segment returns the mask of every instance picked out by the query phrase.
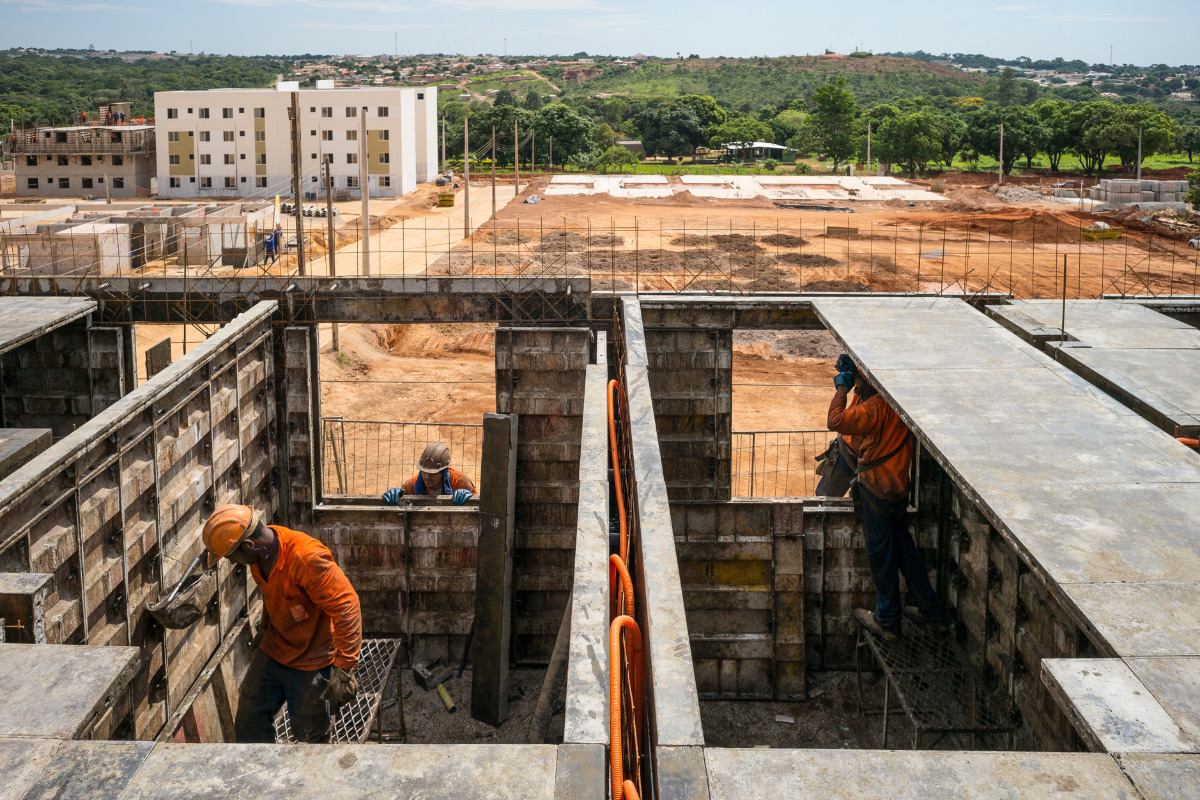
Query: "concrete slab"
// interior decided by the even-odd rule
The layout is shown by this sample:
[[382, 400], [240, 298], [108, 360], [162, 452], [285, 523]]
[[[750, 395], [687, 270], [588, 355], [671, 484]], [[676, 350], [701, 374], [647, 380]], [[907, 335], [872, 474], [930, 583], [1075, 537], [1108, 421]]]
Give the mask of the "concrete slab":
[[76, 297], [52, 297], [9, 296], [0, 298], [0, 352], [6, 352], [54, 329], [87, 315], [97, 308], [97, 303], [91, 299]]
[[708, 748], [705, 752], [712, 800], [738, 800], [747, 796], [747, 789], [756, 800], [903, 800], [998, 798], [1085, 798], [1089, 800], [1131, 800], [1137, 796], [1111, 756], [1098, 754], [980, 752], [964, 753], [930, 751], [758, 750]]
[[63, 743], [23, 796], [23, 800], [85, 800], [100, 797], [117, 797], [134, 776], [155, 745], [151, 742], [72, 741]]
[[60, 741], [51, 739], [7, 739], [0, 736], [0, 776], [4, 776], [0, 783], [0, 800], [19, 800], [38, 777], [42, 770], [62, 744]]
[[[1066, 332], [1069, 337], [1083, 345], [1095, 348], [1128, 348], [1149, 349], [1200, 348], [1200, 330], [1132, 301], [1087, 299], [1083, 300], [1069, 300], [1066, 305]], [[989, 314], [1010, 319], [1025, 329], [1047, 329], [1058, 335], [1062, 325], [1062, 302], [1050, 300], [1025, 300], [989, 307]]]
[[1200, 786], [1200, 755], [1169, 755], [1131, 754], [1120, 756], [1118, 760], [1125, 772], [1135, 785], [1143, 800], [1195, 800]]
[[1154, 696], [1172, 718], [1191, 739], [1193, 745], [1190, 749], [1194, 752], [1200, 751], [1200, 658], [1188, 657], [1184, 658], [1144, 658], [1126, 659], [1130, 669]]
[[7, 476], [52, 444], [52, 428], [7, 428], [0, 430], [0, 478]]
[[269, 796], [294, 800], [388, 800], [407, 797], [520, 800], [554, 798], [557, 747], [550, 745], [256, 745], [158, 744], [123, 793], [119, 800], [213, 800], [260, 800]]
[[138, 647], [4, 644], [0, 648], [0, 697], [5, 699], [0, 705], [0, 736], [68, 739], [78, 737], [90, 722], [109, 705], [116, 694], [123, 691], [133, 676], [139, 657]]
[[1114, 753], [1141, 752], [1192, 752], [1198, 746], [1175, 722], [1122, 659], [1044, 659], [1041, 663], [1043, 682], [1067, 712], [1081, 737], [1096, 751]]
[[1068, 599], [1117, 655], [1124, 657], [1187, 656], [1200, 656], [1200, 582], [1144, 582], [1140, 583], [1095, 583], [1062, 585], [1061, 589]]

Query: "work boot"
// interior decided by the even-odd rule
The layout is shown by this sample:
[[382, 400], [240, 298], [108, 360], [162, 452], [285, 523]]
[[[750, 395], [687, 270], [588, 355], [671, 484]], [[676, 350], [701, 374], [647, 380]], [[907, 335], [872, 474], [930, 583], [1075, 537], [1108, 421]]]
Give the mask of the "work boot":
[[892, 624], [885, 626], [878, 622], [872, 610], [864, 609], [855, 609], [854, 618], [862, 627], [884, 641], [891, 642], [899, 638], [901, 631], [901, 625], [899, 620]]
[[917, 606], [904, 606], [903, 617], [913, 623], [923, 625], [936, 635], [945, 635], [948, 631], [949, 627], [944, 610], [938, 608], [938, 614], [928, 613]]

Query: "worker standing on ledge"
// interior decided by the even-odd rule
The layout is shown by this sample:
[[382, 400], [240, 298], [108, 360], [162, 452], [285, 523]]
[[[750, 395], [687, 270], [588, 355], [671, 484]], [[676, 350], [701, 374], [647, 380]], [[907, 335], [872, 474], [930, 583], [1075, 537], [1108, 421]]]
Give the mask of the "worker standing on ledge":
[[358, 596], [326, 546], [306, 534], [276, 525], [264, 526], [250, 506], [224, 504], [211, 515], [202, 531], [211, 569], [222, 557], [248, 566], [264, 600], [260, 647], [256, 646], [241, 687], [235, 723], [236, 742], [275, 742], [274, 716], [286, 701], [293, 735], [299, 742], [316, 743], [330, 741], [331, 713], [355, 698], [360, 688], [355, 673], [361, 647], [361, 614]]
[[[908, 529], [907, 509], [911, 478], [910, 468], [914, 451], [913, 436], [898, 415], [857, 368], [841, 370], [834, 379], [836, 391], [829, 408], [827, 424], [831, 431], [850, 437], [859, 455], [851, 496], [861, 514], [867, 556], [877, 596], [875, 610], [857, 609], [854, 613], [859, 623], [885, 640], [893, 640], [900, 634], [902, 612], [899, 575], [903, 574], [909, 591], [916, 596], [919, 606], [908, 613], [914, 620], [924, 622], [938, 630], [946, 628], [945, 611], [930, 584], [923, 560]], [[857, 403], [847, 409], [847, 396], [852, 387], [859, 399]]]
[[390, 505], [397, 505], [404, 495], [428, 496], [451, 495], [453, 505], [462, 505], [476, 494], [476, 487], [467, 475], [451, 468], [450, 450], [446, 444], [439, 442], [429, 444], [424, 450], [418, 462], [418, 473], [404, 483], [402, 487], [389, 489], [383, 495], [383, 500]]

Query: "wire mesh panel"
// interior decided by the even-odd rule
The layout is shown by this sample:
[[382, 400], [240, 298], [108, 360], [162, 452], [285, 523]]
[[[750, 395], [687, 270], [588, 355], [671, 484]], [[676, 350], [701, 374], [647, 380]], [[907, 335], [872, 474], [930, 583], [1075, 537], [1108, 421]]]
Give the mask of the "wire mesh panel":
[[[402, 643], [400, 639], [363, 639], [356, 675], [360, 683], [360, 692], [353, 702], [342, 707], [332, 725], [330, 742], [335, 744], [364, 742], [380, 710], [383, 690], [387, 687], [388, 678]], [[291, 729], [286, 703], [279, 711], [274, 720], [277, 744], [297, 744]]]
[[368, 496], [377, 497], [390, 488], [398, 487], [415, 474], [419, 457], [429, 443], [443, 442], [449, 446], [451, 453], [451, 466], [469, 477], [478, 488], [483, 425], [349, 420], [336, 416], [322, 419], [324, 463], [323, 485], [325, 494]]
[[827, 431], [757, 431], [753, 432], [733, 432], [732, 437], [732, 477], [731, 496], [743, 498], [791, 497], [813, 497], [816, 489], [815, 458], [824, 451], [833, 435]]

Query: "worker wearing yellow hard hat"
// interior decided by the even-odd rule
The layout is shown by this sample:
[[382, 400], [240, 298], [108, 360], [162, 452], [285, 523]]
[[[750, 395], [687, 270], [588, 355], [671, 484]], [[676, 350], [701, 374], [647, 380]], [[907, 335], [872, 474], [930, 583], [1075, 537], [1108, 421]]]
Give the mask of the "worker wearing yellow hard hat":
[[251, 506], [223, 505], [210, 516], [202, 532], [211, 567], [222, 558], [248, 566], [264, 600], [260, 645], [256, 647], [242, 684], [235, 723], [235, 739], [239, 742], [275, 742], [274, 717], [281, 705], [286, 703], [294, 736], [300, 742], [328, 742], [332, 711], [353, 700], [360, 689], [355, 673], [361, 647], [362, 623], [358, 596], [326, 546], [306, 534], [276, 525], [264, 526]]

